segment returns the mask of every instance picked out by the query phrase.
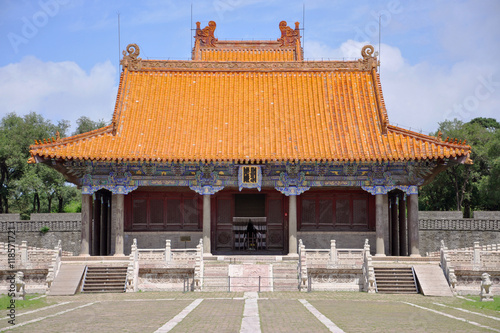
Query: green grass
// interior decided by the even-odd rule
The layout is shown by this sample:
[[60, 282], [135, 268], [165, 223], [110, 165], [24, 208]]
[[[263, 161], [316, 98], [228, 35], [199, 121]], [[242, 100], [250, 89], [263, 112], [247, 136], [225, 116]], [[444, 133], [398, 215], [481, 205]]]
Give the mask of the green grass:
[[[29, 294], [31, 295], [26, 295], [26, 299], [24, 300], [16, 300], [15, 303], [16, 309], [34, 309], [49, 305], [48, 304], [46, 298], [41, 298], [34, 300], [30, 300], [37, 297], [41, 295], [37, 294]], [[11, 297], [10, 299], [10, 297], [6, 295], [2, 295], [1, 297], [0, 295], [0, 308], [3, 309], [7, 309], [7, 308], [10, 304]]]
[[468, 309], [486, 309], [500, 312], [500, 297], [498, 296], [494, 297], [494, 301], [492, 302], [480, 302], [480, 297], [478, 296], [468, 296], [467, 298], [475, 301], [477, 302], [473, 302], [464, 300], [462, 306], [463, 308]]

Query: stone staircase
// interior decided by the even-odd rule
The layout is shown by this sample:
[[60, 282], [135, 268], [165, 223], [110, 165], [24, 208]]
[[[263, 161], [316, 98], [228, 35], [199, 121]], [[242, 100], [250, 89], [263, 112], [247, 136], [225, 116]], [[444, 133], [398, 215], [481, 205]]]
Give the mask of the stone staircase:
[[374, 267], [377, 289], [379, 293], [408, 294], [413, 294], [418, 293], [414, 276], [411, 266], [392, 266], [390, 267]]
[[82, 289], [82, 293], [114, 293], [125, 292], [126, 284], [127, 266], [87, 266]]

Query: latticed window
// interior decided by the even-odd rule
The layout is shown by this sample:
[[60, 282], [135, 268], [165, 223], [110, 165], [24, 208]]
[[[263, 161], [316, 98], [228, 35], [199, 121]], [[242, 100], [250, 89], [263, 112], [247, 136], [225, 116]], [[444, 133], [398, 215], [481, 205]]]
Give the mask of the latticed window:
[[374, 205], [372, 196], [369, 193], [354, 191], [350, 193], [315, 191], [309, 191], [299, 196], [299, 230], [368, 230], [373, 229], [374, 223]]
[[126, 230], [201, 230], [202, 226], [201, 215], [201, 203], [200, 196], [195, 193], [185, 192], [187, 193], [165, 192], [158, 193], [150, 192], [134, 192], [126, 196], [128, 213], [126, 223]]

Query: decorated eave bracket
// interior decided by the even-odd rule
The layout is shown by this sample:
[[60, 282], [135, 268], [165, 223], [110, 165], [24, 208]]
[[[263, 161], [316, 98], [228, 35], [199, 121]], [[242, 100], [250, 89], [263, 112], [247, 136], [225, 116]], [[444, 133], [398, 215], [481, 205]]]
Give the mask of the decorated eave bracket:
[[373, 195], [383, 195], [393, 190], [398, 189], [402, 191], [408, 195], [418, 194], [418, 186], [414, 185], [398, 185], [394, 186], [380, 185], [375, 185], [371, 186], [362, 186], [362, 189], [368, 192]]
[[100, 190], [105, 189], [110, 191], [114, 194], [121, 194], [125, 195], [137, 189], [138, 187], [132, 179], [132, 176], [130, 172], [118, 172], [112, 171], [107, 178], [101, 179], [93, 179], [92, 175], [88, 174], [82, 178], [82, 194], [87, 194], [91, 195]]
[[226, 187], [238, 187], [240, 191], [244, 189], [256, 189], [260, 191], [264, 188], [273, 188], [286, 195], [300, 195], [312, 187], [335, 186], [361, 187], [370, 193], [383, 194], [394, 189], [399, 189], [409, 194], [418, 193], [418, 188], [435, 167], [436, 163], [409, 162], [387, 165], [383, 163], [371, 164], [314, 164], [288, 163], [284, 165], [243, 165], [235, 164], [219, 165], [215, 163], [202, 163], [190, 165], [177, 164], [173, 165], [135, 164], [118, 164], [95, 162], [76, 163], [72, 162], [65, 165], [71, 173], [77, 175], [84, 194], [91, 194], [101, 189], [106, 189], [116, 194], [127, 194], [140, 187], [149, 186], [173, 186], [188, 187], [202, 195], [214, 194]]

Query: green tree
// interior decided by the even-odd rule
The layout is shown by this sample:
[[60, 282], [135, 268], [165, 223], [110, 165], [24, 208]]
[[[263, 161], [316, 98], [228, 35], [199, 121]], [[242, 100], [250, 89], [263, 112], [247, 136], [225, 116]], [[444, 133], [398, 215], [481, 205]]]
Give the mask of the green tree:
[[92, 131], [93, 130], [104, 127], [108, 124], [102, 119], [98, 120], [99, 121], [94, 121], [89, 118], [85, 116], [81, 116], [76, 122], [77, 124], [77, 128], [73, 135], [76, 135]]
[[[439, 129], [443, 134], [443, 138], [447, 137], [462, 140], [466, 139], [471, 148], [471, 158], [474, 164], [459, 164], [451, 165], [443, 172], [436, 176], [432, 182], [422, 187], [420, 193], [420, 207], [424, 210], [464, 210], [464, 217], [470, 217], [470, 211], [476, 209], [488, 210], [493, 208], [492, 202], [498, 202], [500, 198], [496, 192], [491, 175], [493, 171], [495, 149], [492, 148], [497, 141], [500, 147], [499, 133], [500, 125], [494, 118], [476, 118], [465, 124], [459, 120], [445, 121], [439, 124]], [[487, 188], [491, 190], [486, 194]]]
[[32, 112], [22, 117], [18, 116], [14, 113], [10, 113], [3, 117], [0, 122], [0, 213], [9, 213], [10, 199], [14, 199], [14, 207], [19, 211], [25, 211], [28, 198], [34, 203], [35, 211], [40, 211], [40, 200], [41, 194], [48, 190], [46, 185], [49, 180], [40, 178], [37, 174], [43, 170], [51, 170], [43, 172], [49, 174], [52, 172], [57, 172], [43, 165], [28, 165], [27, 161], [30, 155], [29, 150], [30, 145], [34, 143], [34, 138], [39, 140], [57, 136], [55, 132], [59, 132], [61, 136], [65, 136], [66, 132], [69, 127], [69, 122], [65, 121], [61, 121], [56, 125], [45, 119], [40, 115]]

